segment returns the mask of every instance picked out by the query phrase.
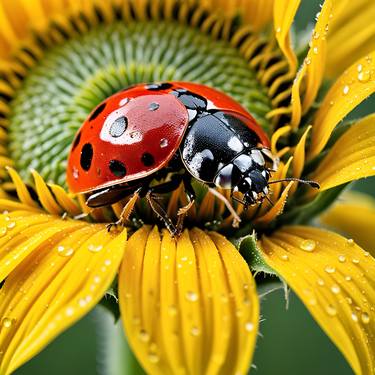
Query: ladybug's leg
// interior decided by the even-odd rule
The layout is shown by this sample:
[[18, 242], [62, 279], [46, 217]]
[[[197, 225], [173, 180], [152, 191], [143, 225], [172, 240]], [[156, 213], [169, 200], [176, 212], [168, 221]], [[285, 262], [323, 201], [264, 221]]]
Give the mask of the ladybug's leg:
[[184, 174], [183, 177], [183, 181], [185, 193], [186, 196], [188, 201], [188, 204], [178, 210], [177, 215], [177, 222], [176, 226], [180, 234], [182, 232], [184, 220], [189, 210], [193, 205], [195, 201], [196, 195], [191, 183], [192, 176], [189, 174]]
[[167, 213], [159, 202], [156, 201], [154, 196], [151, 190], [149, 190], [146, 195], [146, 198], [152, 209], [156, 215], [164, 224], [173, 237], [178, 236], [178, 230], [169, 217]]

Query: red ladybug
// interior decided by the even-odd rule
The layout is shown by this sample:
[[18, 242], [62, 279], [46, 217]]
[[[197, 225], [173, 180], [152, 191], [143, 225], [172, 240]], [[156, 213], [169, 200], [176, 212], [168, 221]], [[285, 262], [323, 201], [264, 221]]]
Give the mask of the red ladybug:
[[[67, 171], [67, 180], [70, 190], [75, 193], [90, 193], [86, 204], [91, 207], [98, 207], [112, 204], [136, 192], [138, 196], [146, 196], [153, 210], [161, 218], [172, 233], [176, 234], [178, 230], [167, 216], [158, 202], [153, 199], [155, 194], [161, 194], [173, 191], [183, 182], [190, 205], [196, 197], [191, 186], [191, 179], [195, 178], [211, 187], [219, 187], [241, 192], [244, 196], [240, 202], [247, 206], [260, 202], [267, 196], [271, 165], [274, 161], [269, 150], [270, 143], [266, 134], [249, 113], [240, 105], [224, 93], [203, 85], [185, 82], [165, 82], [153, 84], [141, 84], [130, 87], [110, 97], [97, 106], [77, 133], [70, 152]], [[169, 181], [150, 187], [151, 181], [164, 179], [169, 173], [172, 177]]]

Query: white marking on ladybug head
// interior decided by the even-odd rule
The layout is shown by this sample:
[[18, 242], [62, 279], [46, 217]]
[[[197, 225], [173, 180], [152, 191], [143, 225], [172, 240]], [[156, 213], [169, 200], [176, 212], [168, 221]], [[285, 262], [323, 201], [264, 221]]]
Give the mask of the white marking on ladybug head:
[[197, 116], [197, 112], [196, 110], [188, 109], [187, 109], [189, 120], [190, 121], [192, 121]]
[[236, 137], [235, 136], [231, 138], [230, 139], [227, 144], [230, 149], [237, 152], [241, 152], [243, 149], [243, 145], [240, 140]]

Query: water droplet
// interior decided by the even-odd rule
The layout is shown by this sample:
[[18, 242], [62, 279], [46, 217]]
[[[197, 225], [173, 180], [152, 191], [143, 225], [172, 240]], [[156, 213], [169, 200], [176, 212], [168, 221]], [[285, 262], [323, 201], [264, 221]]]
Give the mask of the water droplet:
[[139, 332], [138, 336], [141, 341], [145, 342], [149, 342], [150, 338], [150, 336], [147, 331], [146, 331], [143, 329], [142, 328]]
[[334, 101], [331, 100], [329, 103], [330, 106], [333, 106], [334, 105]]
[[199, 297], [198, 298], [198, 294], [192, 291], [188, 291], [186, 294], [186, 299], [191, 302], [193, 302], [197, 301]]
[[72, 307], [68, 307], [65, 312], [67, 316], [73, 316], [74, 312], [74, 309]]
[[0, 237], [1, 237], [5, 236], [7, 232], [7, 228], [6, 227], [2, 227], [1, 229], [0, 227]]
[[343, 263], [347, 260], [346, 259], [345, 255], [339, 255], [338, 259], [339, 261], [339, 262]]
[[313, 37], [314, 39], [318, 39], [320, 35], [319, 32], [315, 31], [314, 30]]
[[331, 274], [335, 272], [335, 267], [331, 266], [329, 266], [329, 265], [325, 267], [325, 270], [326, 272]]
[[111, 260], [110, 259], [106, 259], [104, 262], [105, 265], [107, 266], [111, 265]]
[[280, 26], [276, 28], [276, 33], [280, 33], [281, 31], [281, 27]]
[[74, 179], [77, 180], [79, 177], [79, 172], [77, 168], [75, 167], [73, 167], [72, 174]]
[[103, 248], [103, 246], [101, 245], [95, 246], [97, 245], [91, 244], [88, 246], [88, 250], [93, 253], [96, 253], [102, 250]]
[[284, 254], [280, 256], [281, 259], [285, 261], [288, 261], [289, 260], [289, 256], [286, 254]]
[[363, 312], [361, 315], [361, 319], [364, 324], [368, 324], [370, 321], [370, 317], [368, 313], [367, 312]]
[[331, 286], [331, 291], [335, 294], [341, 293], [340, 292], [340, 287], [336, 284], [335, 284]]
[[317, 280], [317, 284], [320, 286], [324, 286], [325, 284], [324, 280], [320, 278]]
[[305, 239], [300, 245], [300, 248], [305, 251], [310, 252], [314, 251], [314, 250], [316, 246], [316, 242], [313, 240], [309, 239]]
[[73, 255], [74, 253], [74, 249], [69, 247], [70, 248], [65, 248], [64, 246], [60, 245], [57, 247], [57, 251], [60, 256], [65, 257], [69, 257]]
[[352, 261], [352, 263], [357, 264], [361, 263], [360, 262], [360, 260], [356, 258], [353, 258]]
[[345, 280], [347, 281], [351, 281], [352, 280], [351, 276], [345, 276]]
[[363, 67], [363, 65], [362, 64], [358, 64], [357, 67], [357, 71], [360, 72], [362, 71]]
[[346, 297], [346, 299], [349, 305], [351, 305], [353, 301], [352, 300], [350, 297]]
[[127, 104], [130, 100], [129, 98], [126, 98], [122, 99], [119, 103], [120, 106], [123, 106]]
[[360, 82], [365, 83], [369, 81], [371, 77], [370, 72], [370, 71], [366, 70], [368, 71], [365, 71], [359, 72], [357, 77]]
[[141, 140], [142, 138], [142, 136], [140, 132], [138, 131], [134, 131], [130, 133], [130, 137], [133, 139]]
[[190, 329], [192, 330], [190, 331], [192, 336], [198, 336], [200, 335], [200, 331], [198, 327], [194, 326]]
[[347, 239], [347, 241], [346, 239], [347, 245], [352, 246], [354, 246], [354, 240], [350, 238], [351, 239]]
[[316, 54], [318, 54], [318, 47], [314, 47], [313, 49], [313, 53]]
[[148, 358], [150, 362], [155, 364], [159, 362], [160, 360], [160, 358], [157, 352], [157, 348], [156, 344], [152, 343], [151, 345], [150, 343], [150, 350], [149, 348]]
[[2, 326], [5, 328], [9, 328], [14, 324], [15, 320], [16, 319], [12, 319], [8, 317], [4, 317], [2, 320]]
[[356, 313], [354, 312], [352, 312], [351, 315], [351, 317], [354, 322], [358, 322], [358, 317]]
[[346, 95], [348, 94], [349, 90], [349, 86], [347, 85], [346, 84], [343, 88], [343, 94]]
[[8, 229], [13, 229], [16, 225], [16, 223], [14, 222], [10, 222], [7, 226]]
[[100, 276], [95, 276], [93, 280], [95, 284], [96, 282], [96, 284], [100, 283], [101, 279]]
[[254, 330], [254, 324], [252, 322], [249, 322], [245, 323], [245, 330], [248, 332], [250, 332]]
[[329, 304], [326, 308], [326, 310], [327, 314], [331, 316], [335, 316], [337, 314], [337, 310], [336, 309], [333, 305]]
[[307, 57], [306, 59], [305, 57], [305, 61], [306, 65], [310, 65], [311, 63], [311, 59]]
[[160, 147], [163, 148], [167, 147], [169, 143], [168, 140], [169, 139], [164, 138], [160, 140]]
[[151, 104], [150, 102], [148, 109], [151, 111], [157, 111], [155, 110], [159, 109], [160, 105], [158, 103], [152, 102]]

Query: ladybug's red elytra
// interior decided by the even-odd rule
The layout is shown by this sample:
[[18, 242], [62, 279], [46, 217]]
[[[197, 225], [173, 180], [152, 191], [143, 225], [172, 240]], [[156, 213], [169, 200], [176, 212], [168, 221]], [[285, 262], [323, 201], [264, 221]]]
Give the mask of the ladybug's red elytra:
[[[175, 236], [181, 229], [174, 225], [154, 198], [155, 195], [174, 191], [183, 181], [190, 204], [178, 212], [183, 215], [195, 200], [195, 194], [190, 182], [194, 178], [212, 187], [219, 187], [242, 193], [244, 197], [239, 201], [246, 206], [258, 203], [267, 197], [270, 173], [274, 159], [269, 149], [270, 143], [266, 134], [251, 115], [239, 104], [227, 95], [212, 88], [200, 84], [185, 82], [165, 82], [159, 83], [134, 85], [121, 91], [106, 99], [93, 110], [76, 135], [68, 158], [67, 180], [70, 190], [75, 193], [90, 193], [86, 203], [91, 207], [98, 207], [112, 204], [128, 196], [135, 195], [147, 198], [153, 210]], [[170, 181], [151, 186], [152, 180], [160, 180], [171, 174]]]

